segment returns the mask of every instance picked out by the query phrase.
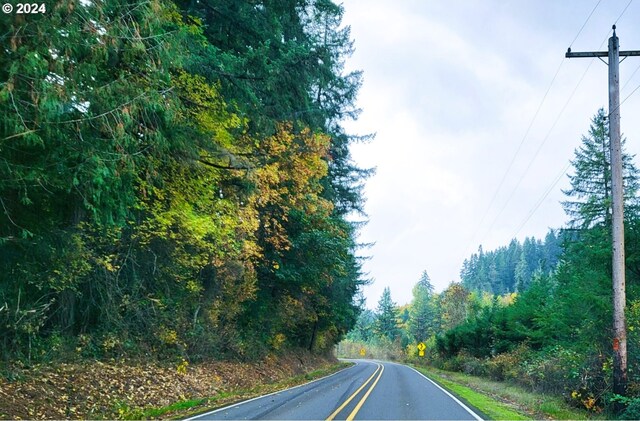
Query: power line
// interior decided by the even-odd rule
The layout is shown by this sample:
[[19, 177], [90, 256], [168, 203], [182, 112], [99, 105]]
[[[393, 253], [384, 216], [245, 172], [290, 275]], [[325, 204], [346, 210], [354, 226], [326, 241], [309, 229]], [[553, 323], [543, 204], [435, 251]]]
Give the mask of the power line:
[[[533, 125], [537, 118], [542, 107], [545, 102], [550, 91], [555, 82], [566, 58], [563, 57], [559, 64], [557, 69], [549, 85], [530, 122], [526, 131], [517, 148], [490, 201], [472, 236], [469, 239], [466, 250], [468, 250], [479, 232], [482, 225], [494, 203], [505, 182], [507, 177], [511, 170], [521, 150], [523, 145], [529, 134]], [[573, 39], [571, 45], [575, 42], [580, 35], [602, 0], [598, 0]]]
[[[562, 170], [553, 182], [547, 189], [541, 198], [523, 221], [518, 228], [517, 232], [511, 237], [515, 238], [520, 231], [537, 210], [545, 199], [549, 195], [551, 191], [557, 184], [561, 178], [567, 171], [572, 162], [569, 162]], [[640, 85], [638, 85], [633, 91], [622, 100], [616, 109], [620, 107], [627, 100], [637, 91], [640, 89]], [[625, 13], [633, 1], [634, 0], [630, 0], [616, 20], [616, 24]], [[623, 90], [632, 79], [636, 72], [640, 69], [640, 64], [634, 71], [629, 79], [624, 83]], [[593, 58], [589, 64], [582, 78], [586, 75], [586, 73], [593, 62]], [[600, 48], [601, 48], [609, 37], [610, 31], [609, 32], [606, 39], [601, 43]], [[555, 121], [554, 124], [555, 127]]]
[[[550, 186], [546, 190], [541, 198], [536, 203], [533, 209], [529, 213], [519, 226], [512, 238], [514, 238], [518, 235], [521, 230], [533, 215], [536, 212], [543, 202], [551, 192], [554, 187], [558, 184], [563, 175], [565, 175], [571, 165], [571, 161], [569, 161], [554, 180]], [[640, 84], [635, 89], [620, 102], [620, 106], [628, 99], [637, 91], [640, 90]]]
[[[584, 79], [588, 71], [596, 58], [592, 58], [589, 63], [578, 83], [575, 87], [566, 103], [564, 105], [553, 124], [535, 153], [516, 185], [514, 189], [513, 188], [503, 206], [492, 222], [482, 239], [481, 243], [492, 229], [500, 216], [510, 202], [532, 165], [535, 161], [540, 151], [549, 138], [552, 131], [554, 129], [571, 100]], [[624, 14], [633, 0], [630, 0], [616, 21], [620, 19]], [[607, 35], [601, 43], [600, 48], [606, 43], [611, 31], [608, 31]]]
[[622, 85], [621, 91], [625, 89], [627, 85], [628, 85], [640, 68], [640, 64], [639, 64], [631, 75], [627, 80], [623, 86]]
[[561, 110], [558, 114], [554, 122], [533, 156], [529, 161], [528, 165], [515, 186], [511, 191], [507, 199], [497, 215], [493, 220], [490, 226], [481, 240], [484, 240], [486, 236], [493, 228], [498, 219], [511, 201], [531, 167], [535, 161], [539, 154], [539, 153], [550, 137], [551, 133], [559, 121], [570, 102], [580, 86], [594, 61], [594, 59], [592, 59], [582, 75], [582, 76], [574, 88], [568, 99]]
[[618, 108], [637, 91], [640, 89], [640, 85], [638, 85], [634, 90], [621, 101], [619, 106], [618, 107]]
[[[541, 101], [538, 106], [536, 111], [524, 135], [519, 144], [517, 149], [512, 157], [510, 162], [497, 187], [488, 205], [473, 234], [470, 238], [469, 243], [472, 243], [479, 231], [482, 224], [488, 215], [496, 198], [508, 176], [524, 143], [527, 138], [534, 123], [560, 71], [565, 60], [563, 57]], [[470, 244], [468, 244], [467, 249], [469, 248]]]
[[630, 98], [639, 88], [640, 90], [640, 85], [638, 85], [635, 89], [620, 102], [617, 107], [616, 107], [612, 110], [610, 110], [607, 116], [608, 119], [610, 117], [612, 113], [619, 110], [626, 100]]
[[620, 19], [625, 13], [633, 1], [634, 0], [629, 0], [629, 1], [623, 10], [614, 23], [614, 25], [616, 25]]
[[570, 44], [570, 48], [573, 45], [590, 19], [594, 12], [601, 2], [601, 0], [599, 0], [591, 11], [587, 18], [574, 38]]
[[561, 179], [567, 172], [571, 165], [571, 161], [569, 161], [557, 176], [549, 187], [547, 188], [542, 196], [528, 214], [526, 218], [522, 221], [512, 238], [516, 237], [524, 226], [538, 209], [544, 201]]

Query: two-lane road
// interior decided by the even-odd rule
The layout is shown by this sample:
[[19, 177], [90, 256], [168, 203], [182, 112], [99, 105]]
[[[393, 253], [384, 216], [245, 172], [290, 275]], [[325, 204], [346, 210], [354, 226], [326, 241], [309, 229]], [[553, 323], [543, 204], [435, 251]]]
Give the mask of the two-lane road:
[[245, 419], [310, 420], [421, 420], [481, 420], [479, 416], [461, 402], [427, 378], [412, 368], [396, 363], [357, 360], [354, 366], [310, 383], [232, 405], [188, 419], [191, 420], [238, 420]]

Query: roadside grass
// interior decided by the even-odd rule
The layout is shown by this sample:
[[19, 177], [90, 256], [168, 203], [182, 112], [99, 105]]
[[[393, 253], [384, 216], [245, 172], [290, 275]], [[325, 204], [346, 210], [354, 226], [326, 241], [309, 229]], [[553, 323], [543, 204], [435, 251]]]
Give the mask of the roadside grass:
[[564, 401], [561, 397], [530, 392], [520, 387], [503, 382], [494, 381], [484, 378], [472, 376], [462, 373], [445, 371], [430, 367], [411, 365], [415, 368], [476, 408], [492, 420], [555, 419], [563, 420], [568, 419], [576, 420], [591, 419], [606, 419], [605, 415], [592, 413], [572, 407]]
[[241, 401], [296, 386], [326, 376], [353, 365], [351, 362], [340, 362], [329, 366], [273, 383], [260, 385], [249, 389], [236, 389], [219, 393], [212, 397], [184, 400], [162, 407], [138, 408], [129, 408], [123, 405], [117, 408], [119, 419], [131, 420], [148, 419], [181, 419], [190, 417]]

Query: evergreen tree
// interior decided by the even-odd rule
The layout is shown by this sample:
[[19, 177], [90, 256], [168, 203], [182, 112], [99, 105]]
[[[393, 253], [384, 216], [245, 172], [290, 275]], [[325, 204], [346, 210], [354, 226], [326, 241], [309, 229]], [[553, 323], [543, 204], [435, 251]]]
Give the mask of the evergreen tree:
[[436, 332], [438, 326], [436, 310], [434, 303], [433, 288], [426, 270], [422, 274], [420, 281], [414, 287], [412, 291], [413, 297], [409, 311], [408, 327], [409, 333], [416, 342], [425, 341]]
[[384, 337], [392, 341], [396, 339], [400, 335], [400, 331], [398, 327], [398, 318], [396, 305], [392, 300], [389, 287], [385, 287], [377, 306], [376, 313], [376, 334], [381, 337]]
[[546, 269], [552, 270], [556, 267], [558, 262], [558, 258], [562, 252], [561, 239], [556, 230], [550, 229], [546, 235], [543, 245], [544, 247], [543, 255], [544, 257], [544, 265]]
[[375, 332], [376, 315], [372, 310], [364, 309], [359, 315], [354, 327], [347, 335], [347, 339], [356, 342], [370, 342], [374, 338]]
[[464, 260], [460, 274], [462, 285], [471, 291], [486, 292], [497, 294], [505, 294], [517, 291], [522, 293], [530, 284], [534, 275], [538, 271], [542, 274], [547, 274], [554, 271], [558, 263], [559, 257], [562, 252], [561, 241], [552, 229], [547, 234], [544, 242], [534, 238], [526, 238], [521, 245], [515, 238], [510, 242], [509, 246], [486, 252], [480, 247], [477, 253], [472, 254], [469, 258]]
[[527, 237], [523, 243], [522, 248], [521, 255], [515, 269], [516, 291], [521, 292], [526, 290], [532, 281], [533, 276], [536, 271], [540, 270], [541, 266], [540, 258], [541, 256], [541, 243], [533, 237]]
[[[575, 157], [572, 162], [575, 173], [569, 176], [571, 188], [563, 191], [571, 200], [564, 201], [563, 205], [566, 213], [571, 219], [569, 225], [573, 228], [588, 228], [598, 224], [611, 225], [611, 190], [610, 145], [608, 121], [605, 111], [601, 108], [593, 118], [588, 135], [582, 137], [582, 144], [575, 152]], [[625, 207], [625, 217], [636, 212], [638, 208], [637, 192], [640, 186], [638, 176], [638, 171], [633, 162], [633, 156], [622, 152]], [[622, 149], [626, 141], [622, 139]]]
[[361, 74], [344, 72], [344, 61], [352, 51], [349, 29], [341, 25], [343, 7], [329, 0], [300, 0], [245, 2], [230, 0], [171, 0], [88, 2], [61, 0], [47, 8], [47, 14], [8, 16], [0, 20], [0, 96], [0, 297], [6, 311], [0, 314], [0, 353], [28, 351], [45, 336], [88, 334], [99, 344], [105, 334], [117, 337], [120, 344], [146, 342], [147, 348], [178, 351], [194, 356], [241, 354], [251, 346], [255, 355], [288, 346], [320, 350], [329, 348], [355, 324], [359, 310], [353, 299], [363, 281], [357, 254], [356, 227], [345, 215], [362, 210], [361, 185], [367, 173], [351, 163], [348, 145], [356, 138], [345, 133], [340, 122], [357, 114], [354, 104]]

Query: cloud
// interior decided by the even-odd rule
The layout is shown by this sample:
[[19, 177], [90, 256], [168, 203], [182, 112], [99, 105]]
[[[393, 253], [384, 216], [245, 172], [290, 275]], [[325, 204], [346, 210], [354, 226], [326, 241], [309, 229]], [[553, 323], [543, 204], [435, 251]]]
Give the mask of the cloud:
[[[377, 167], [377, 172], [365, 188], [370, 222], [362, 231], [362, 241], [377, 242], [365, 267], [377, 281], [364, 292], [373, 308], [384, 287], [390, 285], [395, 300], [402, 303], [411, 300], [411, 288], [427, 268], [438, 291], [457, 278], [462, 262], [481, 242], [486, 250], [507, 244], [570, 158], [598, 108], [606, 104], [606, 66], [585, 60], [563, 61], [564, 53], [593, 6], [583, 2], [523, 1], [511, 2], [470, 0], [449, 2], [346, 0], [345, 23], [351, 25], [357, 51], [346, 66], [364, 70], [364, 84], [357, 104], [364, 110], [359, 121], [346, 124], [348, 132], [378, 134], [372, 143], [352, 147], [353, 156], [362, 167]], [[558, 227], [564, 223], [560, 187], [566, 187], [566, 176], [551, 192], [518, 233], [520, 240], [529, 235], [543, 236], [549, 227]], [[588, 45], [596, 49], [626, 3], [618, 0], [608, 7], [597, 11], [575, 43], [576, 48]], [[636, 150], [640, 150], [640, 128], [632, 123], [640, 108], [640, 93], [623, 105], [623, 130]], [[624, 44], [628, 49], [633, 41], [640, 50], [640, 30], [626, 21]], [[558, 75], [535, 120], [533, 118], [560, 63]], [[635, 67], [623, 61], [620, 80], [626, 81]], [[639, 70], [627, 93], [640, 84]], [[633, 15], [634, 11], [632, 5], [625, 15]], [[575, 88], [588, 66], [584, 80]], [[521, 142], [520, 153], [513, 159]]]

